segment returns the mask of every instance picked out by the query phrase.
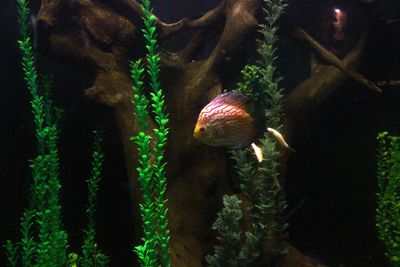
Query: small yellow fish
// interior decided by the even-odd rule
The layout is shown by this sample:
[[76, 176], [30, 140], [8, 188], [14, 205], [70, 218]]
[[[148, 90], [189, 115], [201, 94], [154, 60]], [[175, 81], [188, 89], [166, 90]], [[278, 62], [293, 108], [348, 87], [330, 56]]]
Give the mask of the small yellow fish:
[[272, 128], [267, 128], [268, 131], [273, 134], [273, 135], [282, 146], [294, 152], [295, 152], [295, 150], [289, 146], [287, 142], [285, 140], [282, 134], [276, 130]]

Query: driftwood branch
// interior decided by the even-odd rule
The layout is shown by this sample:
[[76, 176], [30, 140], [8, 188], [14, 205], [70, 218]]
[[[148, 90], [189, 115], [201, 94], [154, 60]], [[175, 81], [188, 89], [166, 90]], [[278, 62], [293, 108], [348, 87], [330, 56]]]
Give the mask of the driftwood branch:
[[307, 42], [311, 47], [315, 51], [326, 61], [342, 71], [356, 81], [362, 84], [368, 88], [374, 91], [379, 92], [383, 91], [374, 83], [370, 81], [360, 74], [350, 68], [341, 60], [333, 53], [325, 48], [308, 34], [306, 31], [300, 28], [298, 28], [293, 31], [294, 36], [300, 40]]
[[201, 48], [201, 45], [203, 45], [208, 35], [204, 30], [197, 32], [191, 39], [189, 43], [181, 50], [177, 52], [173, 52], [173, 53], [167, 51], [163, 51], [168, 55], [164, 58], [164, 64], [168, 64], [170, 66], [178, 67], [186, 64], [191, 62], [199, 52]]
[[[285, 106], [284, 129], [287, 139], [290, 141], [293, 137], [295, 133], [295, 129], [308, 127], [307, 126], [311, 120], [313, 112], [322, 104], [337, 90], [342, 87], [340, 86], [351, 76], [335, 66], [322, 64], [318, 62], [313, 51], [310, 55], [311, 74], [309, 78], [303, 81], [290, 92], [286, 99]], [[362, 56], [365, 45], [366, 37], [364, 33], [359, 39], [355, 46], [341, 59], [342, 68], [347, 69], [356, 69]]]
[[[221, 19], [224, 14], [224, 8], [226, 1], [222, 1], [219, 5], [204, 14], [200, 17], [194, 20], [192, 20], [185, 18], [173, 23], [167, 23], [163, 21], [155, 15], [156, 21], [160, 28], [160, 36], [161, 40], [167, 39], [169, 37], [180, 32], [185, 31], [191, 29], [199, 29], [204, 28], [210, 25], [215, 25], [216, 21]], [[142, 16], [142, 12], [141, 7], [138, 1], [134, 0], [114, 0], [114, 5], [120, 6], [120, 9], [125, 16], [129, 18], [133, 23], [137, 25], [141, 25], [140, 17]]]
[[216, 24], [218, 20], [221, 20], [224, 15], [224, 11], [225, 1], [224, 1], [213, 9], [207, 12], [199, 18], [194, 20], [190, 20], [186, 18], [183, 19], [178, 22], [169, 24], [165, 23], [158, 19], [158, 22], [161, 27], [161, 38], [165, 39], [166, 38], [172, 35], [185, 30], [206, 28], [207, 27]]
[[386, 81], [379, 81], [376, 83], [380, 86], [385, 87], [389, 86], [390, 87], [396, 87], [400, 86], [400, 80], [390, 80]]

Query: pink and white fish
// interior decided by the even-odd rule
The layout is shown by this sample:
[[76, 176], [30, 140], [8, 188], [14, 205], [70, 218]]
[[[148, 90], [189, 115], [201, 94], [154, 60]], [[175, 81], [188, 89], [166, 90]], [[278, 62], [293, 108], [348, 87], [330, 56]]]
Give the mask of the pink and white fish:
[[[263, 159], [262, 150], [254, 142], [256, 135], [255, 121], [252, 117], [246, 110], [246, 106], [250, 100], [248, 97], [242, 94], [234, 92], [228, 92], [220, 95], [215, 98], [201, 110], [195, 127], [193, 136], [201, 142], [209, 146], [224, 147], [231, 149], [238, 149], [250, 146], [254, 149], [255, 155], [260, 163]], [[282, 135], [277, 135], [278, 132], [274, 130], [274, 132], [272, 132], [274, 136], [281, 144], [285, 143], [289, 147], [284, 140]], [[269, 131], [273, 130], [269, 127]]]
[[253, 141], [255, 137], [255, 133], [254, 120], [246, 110], [245, 105], [249, 102], [249, 98], [244, 95], [234, 92], [230, 92], [219, 95], [215, 98], [207, 105], [203, 108], [198, 118], [194, 131], [194, 137], [201, 141], [203, 143], [212, 146], [224, 147], [232, 149], [239, 149], [249, 146]]

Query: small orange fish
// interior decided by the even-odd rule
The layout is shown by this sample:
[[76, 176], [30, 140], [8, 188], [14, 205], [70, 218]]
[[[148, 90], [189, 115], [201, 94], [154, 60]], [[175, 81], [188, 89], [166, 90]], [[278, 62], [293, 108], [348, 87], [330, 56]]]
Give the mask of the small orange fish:
[[249, 146], [253, 141], [255, 137], [255, 131], [254, 120], [251, 116], [245, 109], [245, 105], [249, 102], [249, 98], [244, 95], [234, 92], [229, 92], [220, 95], [215, 98], [207, 105], [203, 108], [198, 118], [193, 135], [203, 143], [212, 146], [225, 147], [231, 149], [239, 149]]

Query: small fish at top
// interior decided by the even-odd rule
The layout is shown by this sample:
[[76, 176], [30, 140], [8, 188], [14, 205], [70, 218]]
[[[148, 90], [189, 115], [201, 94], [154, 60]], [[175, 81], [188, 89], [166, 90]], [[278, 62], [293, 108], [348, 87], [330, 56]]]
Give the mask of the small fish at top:
[[[246, 106], [251, 100], [246, 96], [236, 92], [228, 92], [220, 95], [215, 98], [201, 110], [195, 127], [193, 136], [203, 143], [210, 146], [223, 147], [231, 149], [239, 149], [247, 147], [251, 145], [259, 162], [263, 160], [262, 150], [254, 142], [256, 135], [256, 131], [255, 122], [251, 115], [246, 111]], [[278, 139], [278, 141], [283, 144], [282, 140], [284, 141], [283, 136], [276, 135], [277, 131], [272, 134]], [[279, 140], [278, 136], [283, 139]]]

